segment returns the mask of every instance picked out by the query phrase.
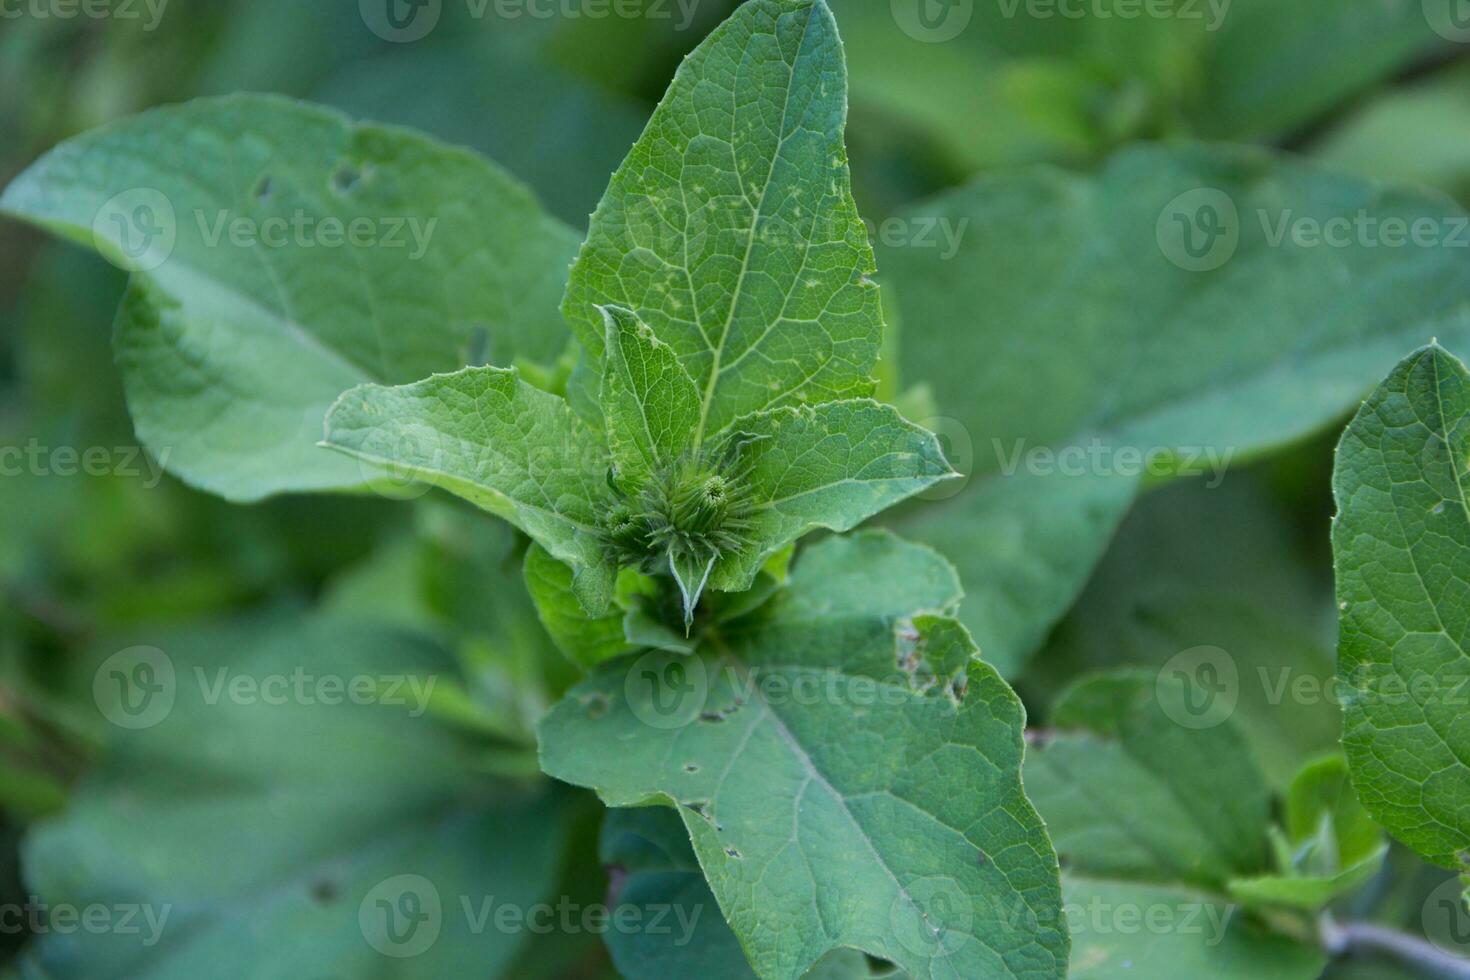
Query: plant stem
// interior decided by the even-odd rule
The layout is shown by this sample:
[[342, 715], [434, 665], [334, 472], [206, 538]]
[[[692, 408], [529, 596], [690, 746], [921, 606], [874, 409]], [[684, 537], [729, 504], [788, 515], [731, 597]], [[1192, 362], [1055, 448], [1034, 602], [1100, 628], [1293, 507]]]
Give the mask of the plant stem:
[[1470, 961], [1446, 953], [1422, 939], [1400, 931], [1369, 923], [1338, 923], [1328, 914], [1324, 913], [1319, 921], [1322, 944], [1329, 954], [1336, 957], [1371, 953], [1387, 955], [1429, 976], [1446, 980], [1470, 980]]

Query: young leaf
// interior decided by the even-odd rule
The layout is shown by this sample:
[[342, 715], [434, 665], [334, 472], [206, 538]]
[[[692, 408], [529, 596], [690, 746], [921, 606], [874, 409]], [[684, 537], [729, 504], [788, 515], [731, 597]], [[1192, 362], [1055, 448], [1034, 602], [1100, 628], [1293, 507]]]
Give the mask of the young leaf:
[[[66, 816], [37, 830], [26, 846], [31, 885], [54, 907], [135, 908], [134, 929], [50, 930], [24, 954], [25, 975], [172, 980], [218, 975], [223, 961], [235, 975], [268, 978], [379, 975], [387, 962], [406, 980], [438, 980], [474, 963], [478, 976], [506, 977], [529, 933], [479, 928], [460, 911], [460, 896], [487, 896], [518, 907], [551, 899], [566, 826], [565, 800], [549, 786], [512, 786], [487, 780], [469, 743], [420, 713], [430, 694], [457, 674], [441, 650], [405, 635], [322, 618], [228, 625], [166, 638], [150, 660], [152, 693], [132, 682], [127, 697], [152, 726], [120, 732], [99, 768], [79, 786]], [[359, 679], [396, 685], [368, 704]], [[138, 677], [125, 660], [119, 675]]]
[[578, 574], [574, 584], [579, 598], [594, 614], [610, 600], [612, 574], [603, 555], [598, 526], [607, 491], [600, 485], [601, 442], [574, 416], [564, 399], [526, 384], [513, 370], [481, 366], [399, 387], [361, 386], [343, 394], [327, 415], [325, 445], [376, 466], [389, 468], [421, 482], [442, 487], [511, 522]]
[[774, 553], [816, 528], [845, 532], [879, 512], [954, 475], [934, 434], [901, 418], [896, 409], [867, 399], [772, 410], [740, 421], [741, 436], [750, 440], [740, 457], [752, 504], [749, 515], [754, 546], [723, 558], [715, 570], [714, 586], [728, 592], [748, 589], [759, 567]]
[[1436, 864], [1463, 870], [1470, 867], [1470, 736], [1466, 703], [1470, 685], [1470, 499], [1464, 491], [1470, 460], [1470, 377], [1461, 361], [1434, 344], [1407, 357], [1372, 394], [1349, 425], [1338, 448], [1333, 488], [1338, 508], [1332, 535], [1340, 613], [1339, 688], [1344, 716], [1343, 744], [1359, 798], [1369, 813], [1392, 834]]
[[1389, 847], [1382, 832], [1359, 803], [1351, 788], [1346, 761], [1333, 754], [1302, 768], [1286, 797], [1286, 827], [1279, 839], [1286, 854], [1276, 874], [1234, 880], [1229, 883], [1230, 895], [1249, 905], [1298, 908], [1316, 913], [1335, 899], [1352, 892], [1372, 878], [1382, 866]]
[[575, 594], [573, 570], [534, 542], [527, 551], [524, 563], [524, 578], [541, 622], [557, 647], [576, 664], [588, 668], [634, 649], [624, 634], [624, 612], [615, 607], [602, 616], [589, 616]]
[[954, 250], [897, 244], [883, 250], [880, 266], [893, 281], [906, 330], [905, 369], [933, 383], [939, 404], [958, 418], [976, 451], [971, 486], [951, 500], [919, 510], [904, 531], [937, 546], [955, 560], [975, 596], [962, 613], [988, 658], [1005, 673], [1013, 673], [1075, 597], [1140, 488], [1183, 472], [1214, 481], [1228, 465], [1300, 438], [1338, 419], [1402, 352], [1435, 336], [1470, 341], [1470, 269], [1459, 246], [1465, 213], [1444, 198], [1350, 178], [1247, 148], [1142, 147], [1121, 153], [1096, 175], [1080, 176], [1044, 169], [984, 178], [907, 212], [909, 228], [947, 228]]
[[647, 128], [613, 178], [571, 274], [563, 312], [595, 365], [601, 362], [606, 327], [598, 307], [613, 305], [632, 311], [681, 360], [700, 393], [700, 413], [692, 435], [696, 449], [730, 429], [740, 417], [774, 407], [870, 395], [882, 329], [872, 252], [851, 195], [843, 133], [846, 116], [846, 74], [835, 24], [824, 0], [749, 0], [685, 59]]
[[673, 805], [684, 822], [711, 888], [759, 977], [798, 977], [830, 951], [848, 945], [896, 963], [912, 975], [1061, 977], [1068, 947], [1061, 921], [1056, 867], [1043, 827], [1020, 789], [1023, 711], [1013, 692], [975, 654], [965, 630], [946, 616], [961, 596], [952, 568], [931, 551], [884, 534], [866, 533], [823, 541], [802, 555], [786, 587], [750, 615], [709, 633], [695, 656], [656, 652], [605, 663], [547, 714], [539, 729], [543, 769], [560, 779], [594, 788], [610, 806]]
[[606, 307], [602, 310], [606, 323], [606, 356], [601, 403], [607, 422], [608, 443], [619, 479], [646, 483], [661, 470], [678, 462], [690, 447], [699, 422], [701, 405], [699, 392], [670, 347], [660, 341], [634, 314], [617, 307]]
[[1231, 877], [1262, 870], [1269, 801], [1266, 785], [1243, 738], [1230, 722], [1205, 726], [1216, 720], [1200, 711], [1215, 694], [1150, 672], [1126, 670], [1084, 679], [1058, 699], [1051, 721], [1055, 731], [1033, 746], [1026, 759], [1025, 780], [1028, 792], [1045, 819], [1063, 862], [1080, 874], [1119, 879], [1185, 883], [1219, 888]]
[[249, 501], [284, 491], [352, 489], [369, 482], [357, 464], [317, 449], [320, 420], [340, 392], [361, 382], [404, 383], [490, 357], [507, 364], [515, 356], [553, 359], [565, 340], [555, 304], [578, 236], [543, 212], [527, 191], [497, 167], [467, 151], [450, 148], [404, 130], [352, 123], [337, 113], [274, 97], [243, 94], [151, 111], [63, 143], [15, 180], [0, 197], [1, 210], [88, 245], [135, 273], [118, 318], [115, 346], [136, 427], [141, 440], [186, 481], [234, 500]]

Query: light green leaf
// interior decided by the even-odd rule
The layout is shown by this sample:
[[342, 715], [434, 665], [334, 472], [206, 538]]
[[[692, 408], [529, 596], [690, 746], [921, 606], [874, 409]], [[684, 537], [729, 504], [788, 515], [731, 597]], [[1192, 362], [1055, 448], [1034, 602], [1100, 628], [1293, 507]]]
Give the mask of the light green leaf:
[[1175, 885], [1112, 881], [1068, 874], [1062, 881], [1073, 945], [1069, 980], [1181, 980], [1186, 977], [1222, 980], [1317, 980], [1327, 958], [1318, 948], [1273, 933], [1250, 919], [1240, 907], [1221, 896]]
[[[1224, 468], [1325, 427], [1347, 409], [1400, 352], [1433, 337], [1470, 339], [1470, 266], [1454, 243], [1465, 214], [1444, 198], [1387, 188], [1260, 152], [1216, 147], [1143, 147], [1122, 153], [1092, 177], [1041, 169], [986, 178], [909, 211], [910, 228], [939, 226], [959, 235], [955, 253], [908, 244], [883, 250], [881, 267], [894, 282], [906, 329], [905, 370], [933, 383], [939, 404], [959, 420], [976, 450], [970, 488], [949, 501], [924, 508], [907, 530], [950, 554], [980, 600], [967, 604], [964, 617], [990, 661], [1012, 673], [1079, 590], [1139, 487], [1185, 472], [1214, 482]], [[1388, 218], [1431, 228], [1430, 245], [1389, 246]], [[1346, 248], [1296, 233], [1332, 221], [1334, 243], [1346, 221]]]
[[1453, 62], [1451, 68], [1376, 95], [1328, 132], [1315, 144], [1311, 155], [1332, 166], [1378, 179], [1417, 183], [1438, 188], [1464, 201], [1470, 200], [1470, 68]]
[[609, 186], [572, 273], [562, 310], [595, 364], [602, 359], [605, 329], [598, 306], [615, 305], [630, 310], [676, 353], [701, 393], [700, 417], [692, 436], [696, 449], [730, 428], [742, 416], [774, 407], [869, 395], [883, 329], [871, 250], [851, 196], [843, 135], [846, 113], [846, 75], [835, 24], [823, 0], [753, 0], [742, 5], [681, 64], [670, 89]]
[[715, 896], [760, 977], [798, 977], [831, 950], [850, 946], [894, 962], [914, 976], [1061, 977], [1068, 945], [1060, 921], [1057, 869], [1044, 830], [1020, 788], [1023, 710], [1012, 692], [975, 653], [967, 633], [945, 615], [960, 599], [953, 570], [931, 551], [876, 532], [825, 540], [802, 555], [786, 587], [752, 614], [711, 633], [697, 656], [657, 653], [606, 663], [550, 712], [539, 729], [543, 768], [557, 778], [594, 788], [610, 806], [672, 805], [678, 810]]
[[[403, 478], [441, 487], [516, 525], [556, 558], [571, 565], [579, 577], [574, 583], [580, 599], [594, 613], [610, 599], [612, 575], [603, 557], [598, 528], [599, 513], [606, 496], [598, 474], [604, 472], [600, 444], [560, 397], [525, 384], [514, 370], [480, 366], [398, 387], [361, 386], [343, 394], [327, 415], [325, 445]], [[594, 583], [592, 591], [584, 591], [584, 581]]]
[[543, 214], [528, 191], [486, 160], [403, 130], [354, 124], [339, 114], [278, 98], [244, 94], [152, 111], [64, 143], [15, 180], [0, 197], [0, 209], [92, 247], [135, 273], [119, 316], [115, 345], [139, 437], [184, 480], [232, 499], [246, 501], [285, 491], [357, 489], [369, 481], [357, 464], [317, 449], [320, 421], [339, 393], [361, 382], [404, 383], [488, 357], [554, 358], [566, 335], [555, 308], [566, 265], [576, 247], [576, 233]]
[[1389, 847], [1382, 831], [1371, 819], [1353, 794], [1345, 759], [1332, 754], [1303, 767], [1287, 793], [1285, 809], [1286, 829], [1279, 836], [1286, 860], [1279, 862], [1276, 874], [1234, 880], [1229, 883], [1230, 895], [1250, 905], [1294, 907], [1314, 912], [1363, 885], [1381, 869]]
[[752, 547], [722, 558], [713, 575], [713, 587], [728, 591], [744, 591], [767, 559], [802, 536], [819, 528], [841, 532], [953, 475], [935, 435], [905, 420], [895, 409], [868, 399], [772, 410], [740, 421], [740, 433], [753, 438], [740, 456], [753, 506], [750, 514]]
[[624, 611], [615, 607], [603, 616], [588, 616], [575, 594], [572, 569], [552, 556], [541, 546], [533, 543], [525, 556], [523, 576], [541, 622], [560, 650], [575, 663], [588, 668], [633, 649], [624, 634]]
[[[658, 932], [653, 929], [610, 930], [606, 942], [620, 974], [630, 980], [665, 980], [669, 977], [697, 976], [706, 980], [752, 980], [755, 976], [736, 937], [725, 922], [690, 845], [688, 832], [674, 811], [661, 807], [609, 810], [601, 830], [601, 863], [613, 869], [614, 904], [611, 917], [637, 916], [630, 921], [650, 923], [657, 919], [668, 924]], [[858, 980], [875, 975], [863, 955], [853, 950], [837, 950], [825, 957], [805, 976], [807, 980]]]
[[[427, 694], [456, 675], [450, 659], [433, 646], [399, 635], [326, 618], [231, 625], [165, 638], [155, 652], [103, 666], [104, 676], [145, 677], [159, 689], [129, 688], [130, 725], [152, 726], [118, 731], [112, 749], [79, 786], [66, 816], [35, 831], [25, 849], [32, 886], [51, 906], [137, 908], [136, 930], [51, 930], [25, 953], [26, 975], [181, 980], [220, 975], [222, 962], [236, 975], [264, 978], [378, 975], [392, 962], [396, 976], [438, 980], [473, 962], [482, 977], [504, 977], [529, 933], [476, 928], [460, 907], [460, 895], [524, 906], [551, 899], [566, 827], [563, 795], [544, 784], [510, 785], [485, 779], [470, 744], [419, 712]], [[386, 918], [395, 908], [423, 918]]]
[[1333, 488], [1338, 507], [1332, 535], [1340, 608], [1339, 687], [1344, 713], [1344, 746], [1358, 796], [1372, 817], [1429, 861], [1460, 870], [1470, 867], [1470, 726], [1470, 551], [1470, 501], [1464, 493], [1464, 475], [1470, 462], [1470, 376], [1460, 361], [1437, 345], [1420, 350], [1400, 363], [1357, 413], [1338, 448]]
[[1212, 694], [1145, 671], [1121, 671], [1084, 679], [1062, 696], [1052, 714], [1054, 730], [1041, 735], [1028, 754], [1025, 771], [1027, 791], [1046, 821], [1063, 863], [1082, 874], [1118, 879], [1190, 883], [1210, 888], [1238, 875], [1263, 869], [1269, 794], [1242, 736], [1232, 726], [1198, 710]]
[[670, 347], [660, 341], [632, 312], [616, 307], [604, 307], [602, 312], [606, 322], [606, 355], [602, 392], [602, 409], [607, 422], [608, 443], [619, 479], [641, 483], [680, 460], [690, 447], [700, 420], [700, 393]]

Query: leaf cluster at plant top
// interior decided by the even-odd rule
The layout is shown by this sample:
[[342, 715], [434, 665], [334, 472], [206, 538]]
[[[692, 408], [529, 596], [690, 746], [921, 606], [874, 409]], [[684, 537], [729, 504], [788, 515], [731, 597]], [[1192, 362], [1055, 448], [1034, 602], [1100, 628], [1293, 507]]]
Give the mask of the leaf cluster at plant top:
[[[1041, 167], [981, 177], [906, 212], [965, 230], [944, 253], [886, 241], [875, 256], [854, 199], [845, 143], [849, 90], [840, 19], [870, 71], [854, 104], [882, 107], [914, 53], [875, 66], [871, 9], [823, 0], [747, 0], [684, 60], [581, 235], [495, 164], [422, 136], [273, 96], [235, 95], [146, 112], [60, 144], [0, 194], [0, 210], [87, 245], [131, 273], [113, 341], [137, 435], [187, 483], [241, 503], [306, 491], [412, 497], [435, 486], [506, 522], [471, 520], [444, 501], [415, 504], [412, 526], [305, 617], [285, 611], [168, 639], [174, 669], [322, 670], [436, 679], [416, 718], [372, 707], [327, 716], [296, 703], [261, 712], [187, 689], [157, 728], [131, 734], [26, 847], [30, 877], [51, 901], [177, 906], [180, 926], [144, 949], [120, 934], [42, 936], [22, 964], [38, 976], [204, 976], [224, 956], [253, 977], [383, 969], [383, 937], [358, 914], [405, 873], [452, 901], [490, 892], [524, 908], [553, 892], [602, 899], [595, 861], [558, 865], [579, 824], [602, 818], [599, 846], [620, 910], [675, 906], [702, 912], [679, 944], [651, 931], [605, 937], [623, 976], [1006, 977], [1316, 977], [1339, 950], [1331, 919], [1393, 860], [1388, 834], [1444, 868], [1470, 872], [1470, 736], [1452, 692], [1470, 676], [1469, 402], [1466, 369], [1437, 343], [1408, 358], [1373, 394], [1343, 436], [1334, 483], [1345, 756], [1337, 756], [1338, 714], [1245, 691], [1213, 716], [1217, 660], [1196, 638], [1226, 628], [1246, 646], [1230, 667], [1331, 671], [1312, 628], [1180, 574], [1157, 608], [1086, 582], [1143, 491], [1189, 474], [1197, 459], [1254, 458], [1331, 426], [1402, 352], [1433, 337], [1470, 349], [1470, 269], [1453, 249], [1317, 248], [1272, 232], [1273, 220], [1457, 221], [1464, 213], [1437, 195], [1382, 186], [1259, 150], [1190, 144], [1132, 147], [1088, 175]], [[429, 947], [394, 962], [404, 976], [553, 976], [550, 946], [446, 914]], [[432, 219], [417, 256], [350, 240], [333, 249], [219, 240], [206, 217], [224, 214], [259, 226], [303, 214], [339, 222]], [[971, 71], [1023, 137], [1042, 115], [1074, 128], [1073, 105], [1017, 102], [1013, 76], [1030, 44], [999, 22], [995, 52], [925, 46], [939, 73]], [[1254, 109], [1161, 73], [1148, 82], [1202, 133], [1272, 130], [1306, 111], [1301, 103]], [[1193, 268], [1168, 236], [1203, 192], [1244, 218], [1218, 266]], [[1086, 448], [1165, 461], [1161, 471], [1094, 467], [1079, 475], [1017, 462]], [[950, 161], [1027, 156], [1018, 146], [985, 145], [950, 120], [936, 141]], [[1097, 52], [1053, 75], [1074, 98], [1129, 61]], [[1083, 662], [1034, 730], [1008, 677], [1043, 687]], [[948, 459], [937, 414], [990, 447]], [[1422, 30], [1380, 11], [1389, 47], [1414, 50]], [[1198, 45], [1242, 70], [1239, 33]], [[1382, 678], [1428, 679], [1425, 695], [1384, 697]], [[905, 326], [904, 373], [929, 387], [899, 393], [896, 324]], [[957, 86], [925, 111], [951, 115], [971, 97]], [[1129, 913], [1190, 916], [1141, 931]], [[46, 813], [61, 793], [45, 785], [25, 798]], [[1057, 622], [1103, 602], [1113, 618]]]

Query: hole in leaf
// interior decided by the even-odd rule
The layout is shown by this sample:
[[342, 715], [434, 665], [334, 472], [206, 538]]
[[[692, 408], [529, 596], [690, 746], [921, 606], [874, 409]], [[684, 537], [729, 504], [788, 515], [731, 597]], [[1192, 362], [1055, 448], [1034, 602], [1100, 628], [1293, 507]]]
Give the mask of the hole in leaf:
[[339, 892], [338, 884], [330, 879], [326, 878], [319, 878], [310, 885], [310, 895], [313, 901], [320, 905], [329, 905], [337, 899]]
[[256, 202], [261, 203], [268, 201], [271, 196], [273, 189], [273, 184], [272, 179], [268, 174], [261, 177], [255, 186], [252, 192], [252, 196]]
[[363, 173], [355, 166], [346, 162], [341, 162], [331, 175], [331, 186], [336, 193], [344, 195], [352, 193], [363, 179]]

